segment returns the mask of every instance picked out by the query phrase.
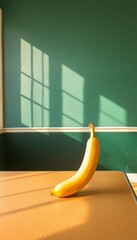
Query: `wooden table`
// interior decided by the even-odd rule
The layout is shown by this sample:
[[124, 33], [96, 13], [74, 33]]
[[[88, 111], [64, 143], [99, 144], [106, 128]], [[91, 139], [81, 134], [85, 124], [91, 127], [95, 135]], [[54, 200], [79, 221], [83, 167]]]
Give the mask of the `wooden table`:
[[0, 215], [0, 239], [5, 240], [75, 240], [137, 240], [137, 202], [126, 177], [124, 173], [116, 171], [97, 171], [88, 185], [79, 193], [69, 198], [59, 198], [50, 195], [51, 188], [59, 182], [71, 176], [75, 172], [0, 172]]

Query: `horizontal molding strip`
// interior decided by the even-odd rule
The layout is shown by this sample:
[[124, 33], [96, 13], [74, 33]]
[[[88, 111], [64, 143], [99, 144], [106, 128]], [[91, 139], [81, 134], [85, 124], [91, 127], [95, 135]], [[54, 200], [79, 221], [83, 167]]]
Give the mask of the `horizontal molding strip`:
[[[20, 133], [37, 132], [56, 132], [54, 133], [59, 132], [90, 132], [90, 129], [87, 127], [29, 127], [25, 128], [2, 128], [0, 129], [0, 133]], [[137, 127], [95, 127], [95, 132], [137, 132]]]

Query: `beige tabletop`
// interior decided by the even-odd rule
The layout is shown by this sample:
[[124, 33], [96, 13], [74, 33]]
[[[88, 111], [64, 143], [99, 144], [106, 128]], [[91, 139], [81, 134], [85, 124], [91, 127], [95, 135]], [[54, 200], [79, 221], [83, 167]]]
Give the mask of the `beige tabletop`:
[[137, 240], [137, 202], [125, 175], [124, 173], [116, 171], [97, 171], [94, 175], [89, 184], [82, 190], [74, 196], [67, 198], [59, 198], [50, 195], [50, 190], [59, 182], [66, 179], [75, 173], [73, 172], [45, 172], [0, 172], [0, 239], [3, 240], [71, 240], [131, 240]]

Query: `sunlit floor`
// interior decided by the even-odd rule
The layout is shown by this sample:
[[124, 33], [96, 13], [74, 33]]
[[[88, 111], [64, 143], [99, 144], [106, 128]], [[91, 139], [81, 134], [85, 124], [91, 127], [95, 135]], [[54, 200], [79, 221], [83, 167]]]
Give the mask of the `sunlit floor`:
[[137, 174], [127, 174], [127, 175], [134, 190], [137, 196]]

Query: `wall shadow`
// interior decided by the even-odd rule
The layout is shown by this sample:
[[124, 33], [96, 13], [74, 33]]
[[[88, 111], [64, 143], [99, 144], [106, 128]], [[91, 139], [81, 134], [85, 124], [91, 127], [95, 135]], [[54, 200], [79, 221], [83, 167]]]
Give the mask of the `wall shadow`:
[[[52, 133], [48, 134], [35, 132], [35, 133], [9, 133], [3, 135], [3, 165], [1, 166], [1, 170], [9, 171], [30, 171], [34, 170], [36, 171], [41, 170], [39, 171], [72, 170], [78, 170], [82, 162], [85, 151], [86, 146], [86, 142], [89, 137], [89, 133], [74, 133], [69, 136], [64, 133]], [[101, 146], [99, 163], [97, 169], [98, 170], [113, 170], [127, 172], [125, 173], [137, 172], [137, 133], [98, 133], [98, 137], [100, 142], [100, 146]], [[83, 139], [82, 141], [78, 141], [78, 139]]]
[[2, 169], [4, 164], [4, 160], [3, 151], [3, 135], [4, 134], [0, 133], [0, 169]]
[[[21, 171], [36, 170], [34, 171], [43, 170], [49, 171], [62, 170], [77, 170], [82, 162], [85, 150], [85, 144], [83, 144], [62, 133], [51, 133], [47, 135], [43, 133], [18, 133], [16, 134], [4, 134], [4, 165], [2, 170], [18, 171], [23, 170]], [[76, 134], [80, 136], [80, 133]]]

